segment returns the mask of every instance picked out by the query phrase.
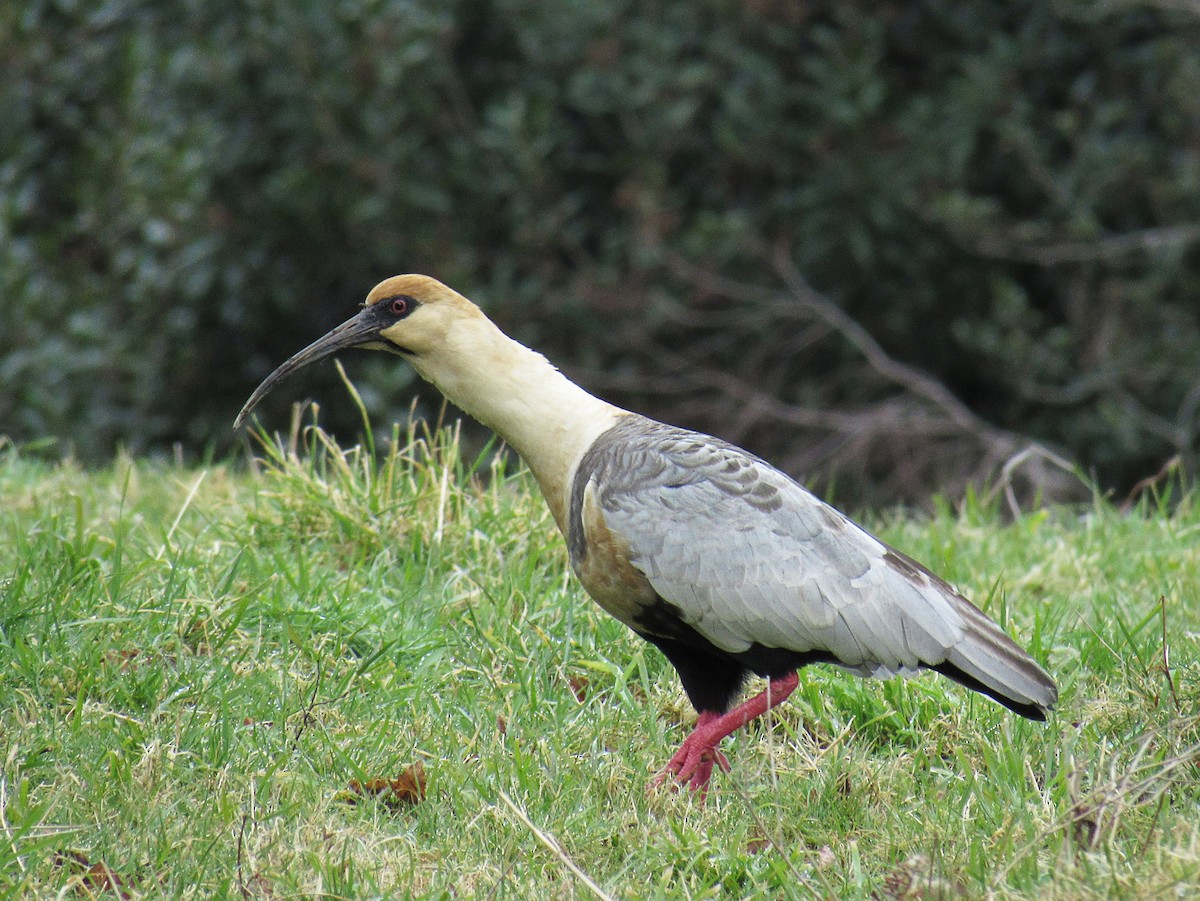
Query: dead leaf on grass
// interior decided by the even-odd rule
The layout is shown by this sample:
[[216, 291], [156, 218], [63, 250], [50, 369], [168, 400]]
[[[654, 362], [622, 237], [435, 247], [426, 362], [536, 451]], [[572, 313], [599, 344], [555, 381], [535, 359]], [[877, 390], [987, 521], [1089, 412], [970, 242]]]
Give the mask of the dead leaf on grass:
[[397, 779], [377, 778], [364, 781], [350, 780], [347, 790], [340, 792], [336, 798], [347, 803], [356, 803], [362, 798], [368, 796], [376, 796], [387, 806], [394, 810], [415, 805], [423, 801], [426, 795], [427, 779], [422, 761], [418, 761], [403, 771]]
[[256, 896], [267, 899], [273, 899], [277, 897], [273, 886], [261, 873], [255, 873], [247, 883], [239, 886], [243, 898], [248, 898]]
[[760, 853], [769, 849], [773, 844], [769, 838], [759, 833], [756, 834], [747, 841], [746, 848], [747, 853], [752, 855]]
[[580, 675], [571, 675], [568, 679], [568, 683], [570, 688], [577, 700], [581, 703], [585, 701], [587, 696], [589, 683], [588, 677]]
[[112, 893], [123, 899], [131, 898], [136, 887], [136, 881], [133, 877], [115, 872], [104, 861], [92, 863], [86, 855], [79, 851], [70, 850], [57, 852], [55, 858], [56, 867], [69, 869], [72, 873], [71, 885], [77, 894], [85, 894], [90, 897], [105, 893]]

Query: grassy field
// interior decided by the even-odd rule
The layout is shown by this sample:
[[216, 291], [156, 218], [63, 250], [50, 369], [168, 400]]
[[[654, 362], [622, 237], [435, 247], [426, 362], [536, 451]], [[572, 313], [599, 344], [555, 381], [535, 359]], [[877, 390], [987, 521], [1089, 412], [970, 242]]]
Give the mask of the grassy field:
[[601, 613], [568, 576], [564, 547], [529, 477], [462, 460], [452, 432], [429, 441], [394, 433], [377, 467], [311, 429], [268, 451], [254, 471], [218, 465], [196, 470], [126, 459], [97, 474], [0, 452], [0, 892], [17, 897], [456, 898], [1168, 898], [1200, 891], [1200, 505], [1193, 494], [1121, 514], [1102, 501], [1082, 509], [1037, 510], [1006, 524], [997, 507], [970, 500], [931, 517], [890, 514], [869, 523], [885, 538], [947, 576], [1006, 625], [1060, 679], [1061, 704], [1049, 724], [1030, 724], [936, 676], [868, 683], [823, 666], [806, 671], [796, 695], [769, 719], [726, 742], [734, 773], [717, 774], [706, 805], [685, 793], [646, 788], [694, 719], [672, 671], [658, 653]]

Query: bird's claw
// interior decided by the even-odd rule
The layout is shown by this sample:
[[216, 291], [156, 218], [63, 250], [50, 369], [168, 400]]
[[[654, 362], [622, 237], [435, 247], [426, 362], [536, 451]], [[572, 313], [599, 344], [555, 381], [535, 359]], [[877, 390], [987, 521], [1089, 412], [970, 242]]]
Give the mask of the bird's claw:
[[725, 755], [713, 746], [703, 745], [696, 747], [689, 737], [652, 781], [652, 787], [659, 787], [670, 778], [676, 786], [686, 786], [702, 798], [706, 797], [708, 785], [715, 765], [728, 774], [731, 770], [731, 766]]

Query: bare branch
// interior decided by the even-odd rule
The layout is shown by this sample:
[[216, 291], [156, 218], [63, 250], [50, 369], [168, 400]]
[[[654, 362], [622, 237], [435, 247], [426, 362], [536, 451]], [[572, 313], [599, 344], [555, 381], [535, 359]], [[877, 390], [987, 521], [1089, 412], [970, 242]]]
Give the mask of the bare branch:
[[1145, 229], [1122, 234], [1103, 236], [1094, 240], [1037, 242], [1016, 240], [1001, 232], [981, 231], [969, 234], [957, 233], [956, 237], [973, 251], [988, 258], [1050, 266], [1072, 263], [1104, 261], [1138, 252], [1152, 252], [1165, 248], [1183, 247], [1200, 242], [1200, 224], [1191, 224]]
[[977, 416], [941, 383], [916, 368], [892, 358], [865, 329], [846, 313], [813, 289], [796, 268], [785, 248], [781, 244], [775, 252], [775, 267], [796, 300], [832, 327], [861, 353], [872, 368], [883, 377], [932, 403], [963, 429], [997, 447], [1013, 448], [1022, 442], [1020, 437], [993, 426]]

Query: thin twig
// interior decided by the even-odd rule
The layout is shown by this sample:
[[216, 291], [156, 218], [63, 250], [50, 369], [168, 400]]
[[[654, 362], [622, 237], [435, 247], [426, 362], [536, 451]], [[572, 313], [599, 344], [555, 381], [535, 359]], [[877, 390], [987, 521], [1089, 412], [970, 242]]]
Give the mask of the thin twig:
[[985, 496], [984, 503], [989, 504], [999, 491], [1003, 491], [1013, 517], [1018, 520], [1022, 514], [1013, 488], [1013, 476], [1018, 469], [1031, 461], [1043, 462], [1047, 461], [1065, 472], [1073, 475], [1077, 473], [1076, 468], [1068, 461], [1062, 457], [1037, 444], [1031, 444], [1015, 454], [1006, 461], [1001, 469], [998, 480]]
[[303, 733], [315, 719], [313, 712], [317, 707], [336, 703], [348, 696], [354, 691], [353, 684], [349, 685], [344, 691], [334, 697], [317, 700], [317, 696], [324, 675], [318, 659], [316, 678], [307, 703], [301, 713], [300, 722], [297, 726], [292, 741], [292, 751], [298, 750], [299, 741]]
[[317, 696], [323, 675], [319, 660], [318, 659], [316, 677], [307, 703], [301, 712], [301, 716], [292, 739], [292, 750], [297, 751], [300, 739], [312, 719], [312, 712], [317, 705]]
[[530, 819], [526, 813], [517, 806], [505, 792], [498, 791], [499, 797], [540, 842], [558, 858], [595, 896], [603, 901], [615, 901], [614, 897], [607, 893], [585, 873], [577, 866], [554, 836], [538, 828]]
[[1119, 508], [1119, 512], [1124, 515], [1129, 513], [1140, 495], [1145, 491], [1156, 486], [1182, 466], [1182, 456], [1177, 454], [1166, 461], [1159, 471], [1152, 475], [1139, 480], [1131, 489]]

